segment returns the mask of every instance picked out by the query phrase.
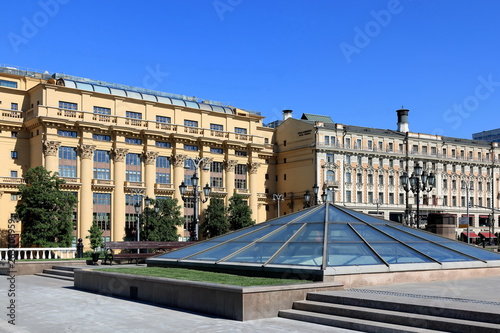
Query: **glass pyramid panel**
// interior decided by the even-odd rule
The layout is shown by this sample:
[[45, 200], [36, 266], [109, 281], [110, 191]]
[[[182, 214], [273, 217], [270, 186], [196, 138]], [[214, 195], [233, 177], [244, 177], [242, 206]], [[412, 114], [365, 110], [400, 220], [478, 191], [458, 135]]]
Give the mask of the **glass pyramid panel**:
[[495, 252], [485, 251], [481, 249], [464, 243], [457, 242], [453, 241], [443, 243], [443, 245], [447, 247], [455, 250], [459, 252], [468, 254], [476, 258], [483, 260], [500, 260], [500, 254]]
[[323, 246], [321, 242], [317, 244], [309, 242], [297, 242], [293, 243], [290, 243], [280, 252], [278, 256], [271, 261], [270, 264], [283, 264], [290, 265], [313, 266], [321, 266], [322, 262], [322, 256]]
[[174, 251], [169, 252], [160, 256], [161, 258], [170, 259], [180, 259], [194, 254], [207, 249], [211, 247], [216, 246], [220, 244], [219, 242], [206, 241], [206, 242], [201, 243], [182, 248]]
[[246, 235], [239, 238], [238, 241], [254, 241], [266, 236], [267, 235], [273, 231], [281, 227], [284, 227], [281, 225], [268, 225], [268, 226], [256, 231]]
[[234, 239], [241, 236], [242, 235], [253, 232], [262, 228], [264, 228], [267, 226], [267, 222], [266, 224], [260, 224], [254, 225], [254, 226], [239, 230], [211, 239], [208, 241], [219, 242], [225, 242], [225, 241]]
[[428, 242], [407, 242], [408, 245], [440, 262], [463, 261], [468, 261], [475, 260], [471, 258], [451, 250], [435, 244]]
[[395, 241], [388, 243], [389, 242], [379, 243], [370, 243], [370, 245], [387, 263], [391, 264], [414, 263], [419, 263], [434, 262], [434, 261], [400, 243]]
[[292, 242], [310, 242], [323, 243], [324, 223], [311, 223], [306, 225], [303, 229], [300, 230], [297, 234], [292, 240]]
[[355, 243], [330, 243], [328, 246], [327, 262], [327, 266], [341, 266], [364, 265], [371, 265], [384, 264], [382, 260], [379, 259], [367, 245], [362, 242], [357, 242]]
[[353, 224], [352, 226], [360, 235], [365, 241], [370, 242], [376, 242], [387, 241], [392, 242], [395, 240], [384, 234], [378, 230], [374, 228], [369, 225], [363, 224], [364, 225], [357, 224]]
[[404, 231], [392, 228], [386, 225], [377, 225], [376, 228], [382, 231], [398, 240], [402, 242], [407, 242], [414, 241], [412, 242], [419, 241], [423, 241], [422, 239], [411, 235], [404, 232]]
[[289, 240], [303, 225], [294, 223], [286, 226], [282, 229], [274, 233], [263, 239], [261, 240], [268, 242], [279, 242], [283, 243]]
[[189, 260], [199, 260], [214, 261], [218, 261], [222, 259], [248, 245], [251, 242], [240, 242], [234, 241], [236, 242], [229, 242], [208, 250], [202, 253], [197, 254], [189, 258]]
[[317, 209], [317, 210], [310, 213], [300, 218], [293, 222], [294, 223], [300, 223], [309, 222], [307, 223], [314, 222], [319, 222], [323, 223], [325, 220], [325, 210], [323, 209]]
[[309, 213], [309, 211], [300, 211], [291, 214], [285, 215], [283, 216], [269, 221], [268, 223], [273, 224], [284, 224], [288, 223], [293, 220], [298, 218], [305, 214]]
[[361, 241], [358, 235], [346, 224], [339, 224], [329, 223], [328, 230], [328, 242], [344, 242]]
[[397, 224], [394, 222], [392, 222], [378, 218], [365, 214], [351, 210], [348, 212], [360, 220], [366, 222], [364, 223], [377, 224], [382, 224], [391, 223]]
[[361, 222], [360, 220], [344, 212], [333, 206], [328, 205], [328, 221], [339, 222]]
[[241, 252], [224, 261], [231, 262], [242, 262], [257, 263], [262, 264], [268, 261], [279, 249], [283, 244], [282, 242], [274, 242], [270, 243], [266, 242], [257, 242], [254, 247], [251, 247]]

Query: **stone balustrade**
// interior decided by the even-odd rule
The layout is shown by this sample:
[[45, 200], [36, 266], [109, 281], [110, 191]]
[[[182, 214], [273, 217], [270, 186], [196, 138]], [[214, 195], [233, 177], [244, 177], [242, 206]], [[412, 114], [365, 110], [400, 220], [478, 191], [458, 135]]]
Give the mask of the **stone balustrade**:
[[0, 248], [0, 260], [10, 260], [13, 258], [16, 260], [27, 260], [50, 259], [71, 259], [75, 258], [76, 252], [76, 248], [69, 248]]

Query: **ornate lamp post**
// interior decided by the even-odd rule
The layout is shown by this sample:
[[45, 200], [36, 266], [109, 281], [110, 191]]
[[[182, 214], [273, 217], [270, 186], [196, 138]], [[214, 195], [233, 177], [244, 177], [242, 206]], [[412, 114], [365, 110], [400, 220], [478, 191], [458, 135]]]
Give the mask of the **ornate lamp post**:
[[284, 201], [284, 195], [282, 194], [273, 194], [273, 201], [277, 202], [277, 217], [280, 217], [280, 201]]
[[469, 191], [474, 189], [472, 184], [468, 178], [467, 180], [463, 180], [461, 185], [461, 189], [465, 189], [466, 191], [466, 206], [467, 226], [467, 242], [469, 245], [470, 241], [470, 229], [469, 206], [470, 205], [469, 198]]
[[[194, 201], [194, 218], [193, 225], [190, 229], [190, 237], [191, 241], [196, 241], [198, 240], [199, 208], [199, 202], [205, 203], [208, 199], [211, 192], [211, 187], [207, 184], [203, 188], [203, 192], [206, 199], [201, 199], [201, 195], [198, 191], [198, 181], [199, 183], [198, 170], [203, 162], [204, 163], [203, 170], [209, 170], [209, 166], [207, 162], [207, 158], [187, 158], [187, 160], [191, 160], [195, 168], [195, 172], [191, 179], [192, 184], [193, 188], [193, 192], [192, 197]], [[183, 181], [179, 187], [183, 202], [191, 198], [186, 196], [187, 187]]]
[[418, 163], [414, 166], [414, 170], [411, 176], [412, 177], [408, 177], [408, 173], [404, 172], [402, 176], [400, 176], [400, 181], [403, 186], [404, 190], [408, 192], [410, 190], [416, 194], [417, 200], [417, 215], [416, 219], [417, 229], [421, 228], [419, 223], [420, 219], [420, 213], [419, 209], [420, 193], [421, 191], [430, 192], [435, 185], [436, 179], [434, 173], [427, 174], [427, 171], [423, 171], [423, 169]]
[[[305, 194], [304, 195], [304, 200], [306, 204], [305, 207], [310, 207], [311, 205], [311, 194], [309, 190], [306, 190]], [[319, 204], [318, 197], [319, 187], [315, 184], [313, 187], [314, 200], [314, 204], [317, 205]], [[321, 195], [321, 201], [322, 203], [326, 203], [328, 198], [327, 194], [325, 190], [323, 190], [323, 192]]]
[[[142, 198], [144, 193], [144, 189], [131, 189], [131, 193], [133, 193], [133, 195], [137, 197], [136, 203], [135, 203], [134, 207], [136, 215], [136, 226], [137, 240], [139, 243], [140, 239], [140, 221], [139, 214], [141, 210], [142, 204]], [[137, 249], [137, 253], [141, 252], [139, 251], [141, 250]]]

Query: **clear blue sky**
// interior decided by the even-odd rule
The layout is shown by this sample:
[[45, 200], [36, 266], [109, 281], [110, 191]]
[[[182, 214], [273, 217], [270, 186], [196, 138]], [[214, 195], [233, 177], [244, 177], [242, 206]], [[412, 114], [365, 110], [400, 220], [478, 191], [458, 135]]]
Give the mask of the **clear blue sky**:
[[60, 72], [100, 80], [148, 88], [223, 102], [240, 108], [259, 111], [266, 117], [265, 123], [281, 118], [281, 109], [293, 109], [295, 118], [304, 113], [326, 114], [339, 123], [396, 130], [396, 110], [403, 105], [410, 110], [410, 131], [470, 138], [472, 133], [500, 127], [500, 2], [492, 0], [476, 1], [451, 0], [433, 1], [276, 0], [165, 0], [149, 1], [43, 0], [37, 1], [5, 0], [0, 3], [2, 18], [0, 25], [0, 64], [21, 66], [51, 72]]

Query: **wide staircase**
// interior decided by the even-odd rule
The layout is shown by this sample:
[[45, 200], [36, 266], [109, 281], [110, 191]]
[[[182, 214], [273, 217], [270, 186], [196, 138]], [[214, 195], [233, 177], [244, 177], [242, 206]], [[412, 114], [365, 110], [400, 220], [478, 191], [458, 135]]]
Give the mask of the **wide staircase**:
[[500, 332], [500, 303], [476, 300], [430, 296], [361, 289], [349, 289], [344, 291], [337, 291], [308, 294], [306, 300], [294, 302], [292, 309], [279, 311], [279, 317], [321, 324], [341, 328], [365, 332], [430, 332], [434, 331], [449, 332]]
[[44, 269], [42, 273], [35, 273], [35, 275], [44, 277], [53, 278], [70, 281], [74, 281], [74, 270], [78, 268], [79, 267], [65, 266], [59, 266], [55, 265], [50, 269]]

